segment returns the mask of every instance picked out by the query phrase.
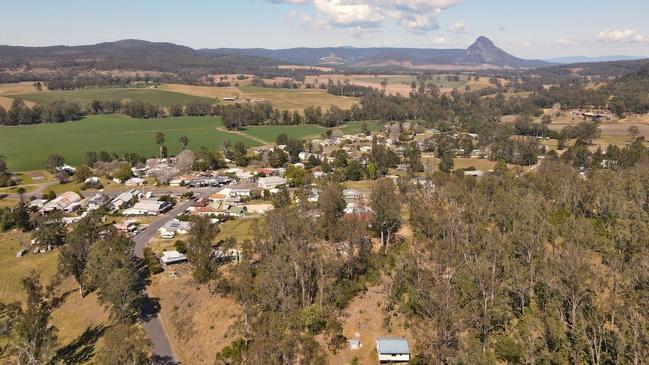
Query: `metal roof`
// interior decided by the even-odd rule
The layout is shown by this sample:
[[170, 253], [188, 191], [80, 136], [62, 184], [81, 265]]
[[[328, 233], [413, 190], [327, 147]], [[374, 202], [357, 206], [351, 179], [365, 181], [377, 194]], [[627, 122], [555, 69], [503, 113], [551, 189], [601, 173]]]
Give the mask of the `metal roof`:
[[377, 349], [380, 354], [408, 354], [410, 353], [408, 344], [407, 340], [403, 337], [377, 337]]

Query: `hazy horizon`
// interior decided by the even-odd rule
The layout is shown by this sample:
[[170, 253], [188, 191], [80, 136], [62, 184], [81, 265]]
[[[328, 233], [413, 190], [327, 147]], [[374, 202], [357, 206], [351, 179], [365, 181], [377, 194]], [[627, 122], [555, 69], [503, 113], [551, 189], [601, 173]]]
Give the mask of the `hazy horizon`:
[[590, 1], [578, 0], [568, 3], [552, 0], [539, 3], [504, 0], [487, 3], [474, 0], [350, 0], [258, 0], [228, 1], [191, 0], [180, 2], [171, 0], [131, 2], [125, 0], [85, 2], [78, 0], [52, 2], [43, 0], [7, 0], [3, 6], [4, 18], [0, 34], [0, 44], [20, 46], [83, 45], [127, 39], [138, 39], [156, 42], [169, 42], [196, 48], [263, 48], [274, 49], [304, 47], [337, 47], [466, 48], [479, 36], [483, 35], [493, 40], [496, 45], [519, 57], [541, 59], [575, 56], [591, 57], [617, 55], [649, 57], [649, 26], [642, 17], [649, 11], [649, 3], [635, 0], [619, 0], [614, 6], [603, 0]]

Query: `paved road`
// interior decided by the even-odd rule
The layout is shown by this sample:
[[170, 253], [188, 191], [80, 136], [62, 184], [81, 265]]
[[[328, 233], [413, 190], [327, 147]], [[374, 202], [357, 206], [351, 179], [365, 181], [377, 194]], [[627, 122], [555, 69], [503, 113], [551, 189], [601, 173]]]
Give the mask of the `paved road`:
[[[157, 312], [147, 317], [143, 322], [143, 326], [148, 334], [153, 345], [153, 350], [155, 358], [160, 359], [155, 363], [164, 364], [177, 364], [170, 342], [158, 317]], [[133, 238], [135, 245], [135, 255], [139, 258], [143, 258], [143, 252], [145, 247], [155, 236], [158, 230], [177, 215], [190, 207], [193, 201], [191, 200], [177, 205], [171, 210], [165, 214], [160, 216], [145, 229]], [[199, 197], [208, 196], [220, 189], [208, 189], [196, 194]]]

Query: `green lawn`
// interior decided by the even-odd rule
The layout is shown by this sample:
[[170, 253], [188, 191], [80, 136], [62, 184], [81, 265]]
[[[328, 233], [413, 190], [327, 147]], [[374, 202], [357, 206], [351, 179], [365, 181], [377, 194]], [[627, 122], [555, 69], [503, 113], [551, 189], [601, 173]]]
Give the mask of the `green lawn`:
[[28, 245], [31, 239], [30, 234], [14, 231], [0, 233], [0, 274], [2, 278], [0, 281], [0, 300], [6, 303], [20, 300], [24, 297], [21, 280], [25, 277], [32, 271], [36, 271], [40, 273], [45, 282], [57, 271], [58, 254], [58, 250], [40, 254], [34, 254], [30, 252], [25, 256], [20, 258], [16, 258], [16, 253], [23, 247]]
[[[269, 143], [274, 143], [278, 134], [282, 133], [286, 133], [289, 138], [296, 139], [309, 139], [320, 138], [321, 134], [325, 132], [329, 129], [315, 125], [298, 125], [296, 126], [254, 126], [248, 127], [242, 131], [243, 133], [265, 141]], [[357, 134], [361, 133], [363, 121], [352, 121], [342, 126], [331, 129], [332, 130], [339, 129], [345, 134]], [[373, 132], [381, 130], [382, 123], [374, 121], [367, 121], [368, 127]]]
[[41, 104], [46, 104], [54, 101], [61, 100], [78, 103], [84, 107], [94, 100], [99, 100], [106, 101], [110, 100], [121, 101], [126, 100], [147, 102], [155, 105], [168, 106], [172, 104], [180, 104], [184, 105], [195, 101], [215, 103], [216, 99], [160, 90], [144, 88], [110, 88], [106, 89], [79, 89], [77, 90], [46, 92], [16, 95], [8, 95], [8, 97], [15, 98], [19, 98]]
[[228, 138], [232, 142], [242, 141], [248, 147], [260, 145], [256, 141], [237, 134], [218, 131], [216, 128], [224, 126], [219, 118], [211, 117], [184, 117], [149, 120], [134, 119], [119, 115], [95, 115], [79, 121], [56, 124], [48, 124], [13, 126], [0, 126], [0, 154], [5, 155], [10, 169], [17, 171], [23, 171], [41, 169], [48, 156], [57, 152], [66, 158], [66, 163], [74, 165], [82, 163], [85, 152], [104, 150], [117, 153], [134, 152], [146, 156], [155, 156], [158, 152], [158, 147], [155, 143], [155, 132], [160, 131], [166, 134], [166, 145], [171, 155], [176, 154], [182, 149], [178, 140], [180, 136], [186, 136], [190, 139], [189, 148], [198, 148], [202, 146], [213, 148], [221, 146], [223, 139]]
[[[362, 132], [362, 127], [363, 121], [352, 121], [341, 127], [340, 128], [344, 134], [358, 134]], [[383, 123], [376, 121], [367, 121], [368, 129], [373, 132], [376, 132], [381, 130]]]

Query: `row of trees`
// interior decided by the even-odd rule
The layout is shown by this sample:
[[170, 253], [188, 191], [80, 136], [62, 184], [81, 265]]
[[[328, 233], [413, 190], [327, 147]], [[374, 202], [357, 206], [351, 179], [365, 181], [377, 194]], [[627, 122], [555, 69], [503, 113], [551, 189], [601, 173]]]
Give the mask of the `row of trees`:
[[78, 104], [64, 101], [57, 101], [42, 105], [36, 105], [31, 108], [27, 106], [23, 100], [18, 98], [13, 100], [10, 109], [7, 110], [0, 106], [0, 125], [23, 125], [45, 123], [57, 123], [80, 119], [85, 113]]

